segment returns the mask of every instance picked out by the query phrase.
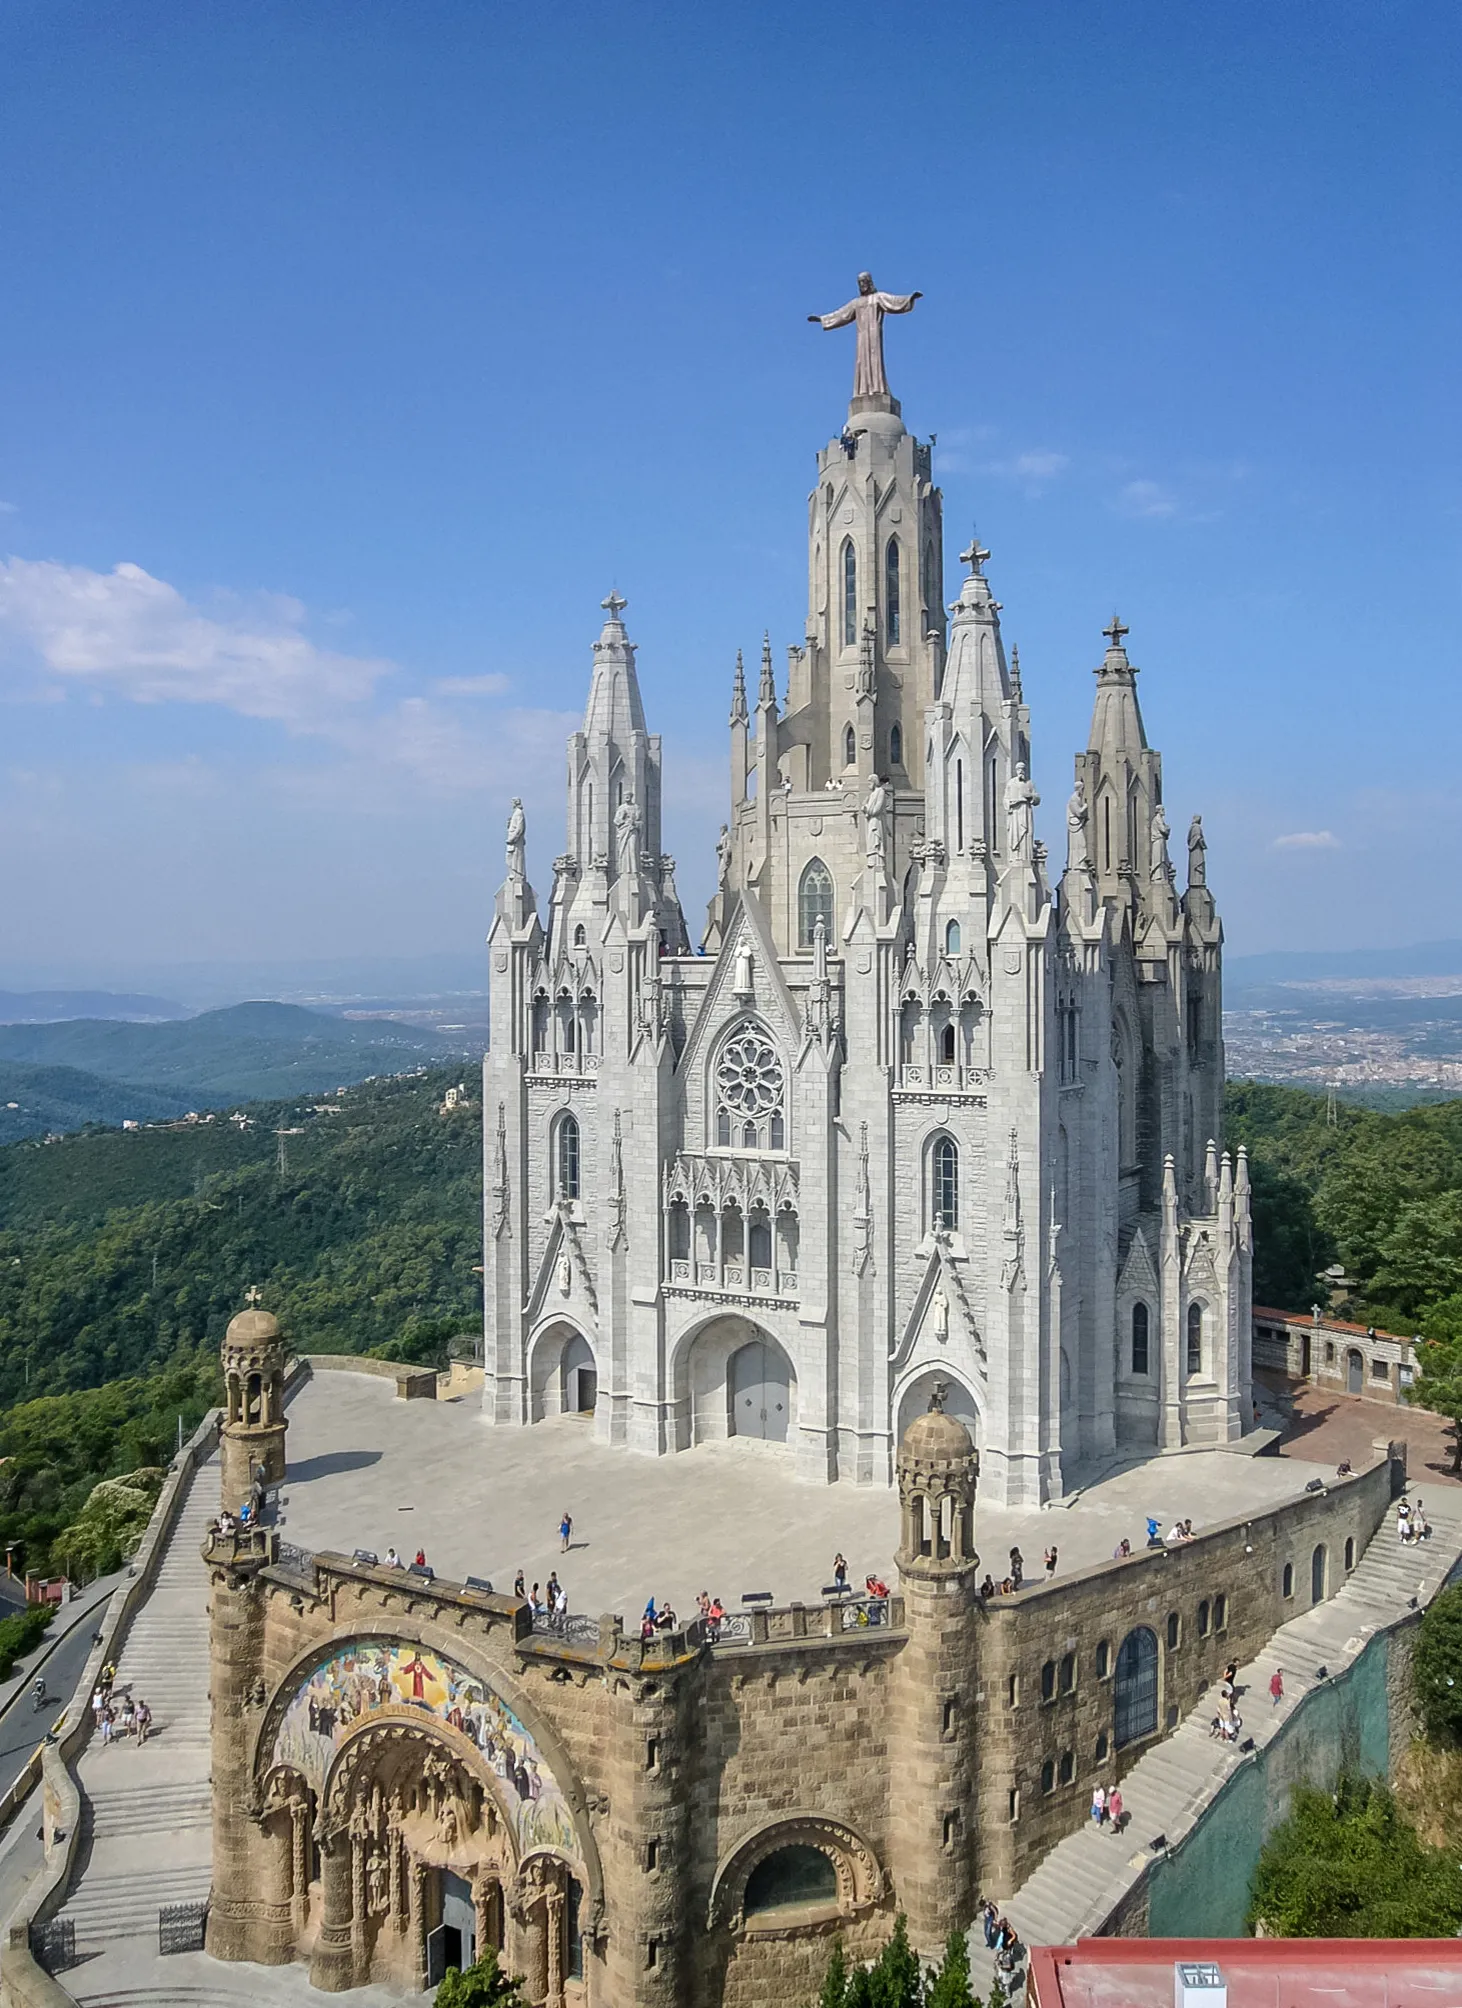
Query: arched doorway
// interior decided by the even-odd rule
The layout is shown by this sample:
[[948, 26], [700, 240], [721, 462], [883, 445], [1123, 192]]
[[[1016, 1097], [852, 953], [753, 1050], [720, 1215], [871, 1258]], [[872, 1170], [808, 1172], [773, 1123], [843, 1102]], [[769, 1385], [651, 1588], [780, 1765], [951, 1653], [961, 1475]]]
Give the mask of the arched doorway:
[[1317, 1604], [1325, 1600], [1327, 1581], [1327, 1550], [1322, 1543], [1314, 1548], [1312, 1555], [1311, 1578], [1311, 1591], [1312, 1603]]
[[1158, 1725], [1158, 1647], [1155, 1633], [1147, 1627], [1137, 1627], [1125, 1636], [1117, 1656], [1113, 1684], [1114, 1746], [1118, 1748], [1155, 1732]]
[[561, 1406], [564, 1413], [593, 1415], [597, 1397], [597, 1372], [593, 1352], [584, 1336], [576, 1331], [565, 1346], [561, 1363]]
[[1347, 1353], [1347, 1392], [1352, 1395], [1361, 1395], [1364, 1390], [1364, 1362], [1362, 1353], [1356, 1348], [1350, 1348]]
[[730, 1434], [773, 1442], [786, 1442], [791, 1402], [791, 1390], [794, 1378], [790, 1361], [775, 1340], [759, 1336], [738, 1348], [730, 1360]]
[[979, 1412], [973, 1396], [962, 1383], [942, 1369], [931, 1369], [920, 1374], [903, 1392], [899, 1400], [896, 1443], [900, 1443], [910, 1424], [929, 1409], [931, 1396], [936, 1384], [942, 1384], [946, 1390], [943, 1401], [944, 1412], [957, 1418], [969, 1431], [973, 1442], [978, 1446], [981, 1439]]

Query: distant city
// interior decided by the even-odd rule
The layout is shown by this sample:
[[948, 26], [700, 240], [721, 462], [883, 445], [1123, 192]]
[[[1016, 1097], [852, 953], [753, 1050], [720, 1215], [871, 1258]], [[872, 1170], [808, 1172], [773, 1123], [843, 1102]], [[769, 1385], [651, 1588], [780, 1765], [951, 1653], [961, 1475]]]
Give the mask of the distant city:
[[1390, 1103], [1462, 1094], [1462, 954], [1454, 943], [1388, 956], [1237, 958], [1231, 963], [1226, 988], [1225, 1032], [1229, 1078], [1251, 1078]]

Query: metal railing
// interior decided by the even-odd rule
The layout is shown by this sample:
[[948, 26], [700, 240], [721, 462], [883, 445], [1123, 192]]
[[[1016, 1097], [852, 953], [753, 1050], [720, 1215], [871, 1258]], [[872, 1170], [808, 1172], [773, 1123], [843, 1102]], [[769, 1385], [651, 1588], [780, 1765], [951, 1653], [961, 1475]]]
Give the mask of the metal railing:
[[204, 1947], [209, 1904], [207, 1899], [162, 1906], [158, 1912], [159, 1954], [164, 1955], [203, 1951]]
[[75, 1919], [69, 1916], [55, 1916], [40, 1924], [32, 1923], [29, 1928], [29, 1942], [31, 1953], [47, 1974], [54, 1975], [76, 1964], [75, 1935]]
[[546, 1611], [534, 1613], [532, 1627], [534, 1635], [551, 1637], [567, 1644], [597, 1649], [600, 1639], [600, 1625], [597, 1619], [581, 1614], [565, 1614], [561, 1616]]

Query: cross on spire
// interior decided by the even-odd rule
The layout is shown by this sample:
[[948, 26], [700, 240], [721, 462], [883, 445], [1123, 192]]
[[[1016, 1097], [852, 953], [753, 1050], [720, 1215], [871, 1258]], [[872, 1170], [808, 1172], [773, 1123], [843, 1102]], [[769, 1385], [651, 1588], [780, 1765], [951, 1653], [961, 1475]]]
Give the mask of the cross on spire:
[[1119, 649], [1125, 637], [1130, 631], [1126, 625], [1122, 624], [1115, 611], [1111, 623], [1102, 631], [1105, 636], [1109, 638], [1110, 646], [1114, 649]]
[[612, 589], [610, 595], [601, 602], [601, 607], [608, 612], [611, 620], [617, 622], [628, 603], [626, 599], [618, 595], [617, 590]]
[[245, 1301], [251, 1309], [257, 1308], [262, 1294], [258, 1285], [252, 1285], [245, 1293]]
[[989, 558], [991, 554], [987, 548], [982, 547], [977, 534], [972, 533], [970, 545], [959, 554], [960, 561], [970, 565], [975, 576], [982, 576], [982, 566]]

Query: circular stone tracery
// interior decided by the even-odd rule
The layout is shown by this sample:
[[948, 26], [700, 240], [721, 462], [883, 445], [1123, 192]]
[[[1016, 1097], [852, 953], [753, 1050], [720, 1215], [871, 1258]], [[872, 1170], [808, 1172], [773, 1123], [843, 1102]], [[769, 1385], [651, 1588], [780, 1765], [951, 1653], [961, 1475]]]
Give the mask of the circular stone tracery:
[[736, 1115], [755, 1121], [765, 1117], [781, 1105], [783, 1089], [783, 1073], [780, 1058], [768, 1037], [757, 1026], [747, 1025], [737, 1030], [723, 1048], [717, 1069], [717, 1084], [722, 1106]]

